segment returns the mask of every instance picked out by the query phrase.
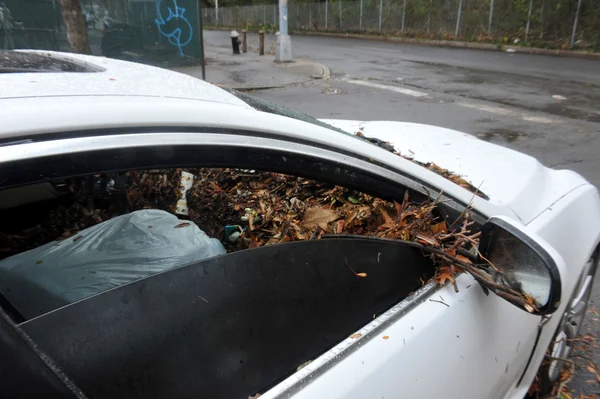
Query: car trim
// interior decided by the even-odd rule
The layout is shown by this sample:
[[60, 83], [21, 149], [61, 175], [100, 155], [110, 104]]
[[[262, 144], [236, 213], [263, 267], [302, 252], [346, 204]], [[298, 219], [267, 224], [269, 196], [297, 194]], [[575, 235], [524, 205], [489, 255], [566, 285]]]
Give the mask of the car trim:
[[[9, 164], [26, 163], [30, 160], [113, 150], [137, 149], [158, 147], [164, 149], [171, 147], [225, 147], [232, 148], [239, 147], [266, 152], [284, 152], [302, 157], [318, 158], [329, 163], [336, 163], [344, 165], [350, 169], [358, 169], [389, 180], [427, 196], [439, 197], [438, 201], [462, 212], [467, 205], [445, 195], [435, 188], [419, 180], [410, 178], [400, 170], [344, 151], [312, 143], [306, 143], [295, 140], [285, 140], [272, 138], [253, 132], [242, 132], [222, 129], [228, 133], [215, 132], [211, 128], [211, 132], [177, 132], [169, 133], [169, 139], [165, 140], [165, 133], [116, 134], [107, 136], [90, 136], [61, 139], [0, 147], [0, 158], [3, 162], [5, 172]], [[31, 181], [11, 183], [8, 171], [6, 176], [0, 175], [0, 189], [31, 183]], [[474, 209], [474, 218], [482, 224], [487, 218], [482, 212]], [[61, 177], [59, 176], [40, 176], [38, 181]], [[234, 165], [230, 159], [227, 165], [243, 167], [253, 165]], [[202, 165], [202, 160], [195, 160], [194, 164]], [[254, 161], [257, 165], [260, 161]]]

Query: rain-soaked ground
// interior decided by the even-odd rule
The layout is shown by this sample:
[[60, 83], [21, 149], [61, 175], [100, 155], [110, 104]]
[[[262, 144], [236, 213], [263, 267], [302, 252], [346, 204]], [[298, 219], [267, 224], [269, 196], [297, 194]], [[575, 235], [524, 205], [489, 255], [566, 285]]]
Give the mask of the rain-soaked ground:
[[[532, 155], [546, 166], [576, 170], [594, 184], [600, 187], [600, 106], [600, 62], [581, 59], [485, 51], [439, 48], [406, 44], [385, 43], [347, 39], [292, 36], [292, 44], [295, 57], [317, 61], [328, 66], [332, 73], [330, 79], [285, 88], [254, 92], [253, 94], [287, 107], [320, 118], [364, 120], [390, 120], [422, 123], [460, 130], [487, 141]], [[577, 398], [581, 392], [587, 395], [600, 393], [600, 386], [584, 367], [568, 385]], [[596, 283], [591, 305], [583, 330], [585, 334], [599, 334], [600, 283]], [[221, 40], [222, 32], [208, 32], [204, 39], [209, 42]], [[600, 350], [591, 348], [587, 354], [600, 364]]]

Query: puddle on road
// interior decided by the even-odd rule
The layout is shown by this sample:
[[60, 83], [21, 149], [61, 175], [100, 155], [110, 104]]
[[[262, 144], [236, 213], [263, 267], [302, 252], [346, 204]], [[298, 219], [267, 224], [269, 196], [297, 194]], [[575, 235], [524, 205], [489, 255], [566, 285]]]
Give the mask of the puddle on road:
[[478, 133], [475, 136], [485, 141], [497, 144], [506, 144], [515, 142], [518, 139], [527, 135], [510, 130], [503, 129], [497, 128], [499, 129], [491, 129], [486, 132]]

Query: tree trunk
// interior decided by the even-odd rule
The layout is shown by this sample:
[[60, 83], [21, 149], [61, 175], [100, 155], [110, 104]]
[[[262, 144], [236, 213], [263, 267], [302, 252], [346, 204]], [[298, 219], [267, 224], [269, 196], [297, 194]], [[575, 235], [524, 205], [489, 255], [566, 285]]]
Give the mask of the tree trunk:
[[68, 42], [71, 48], [76, 53], [91, 54], [88, 39], [87, 30], [82, 12], [81, 4], [81, 0], [58, 0], [61, 7], [61, 11], [63, 22], [66, 28]]

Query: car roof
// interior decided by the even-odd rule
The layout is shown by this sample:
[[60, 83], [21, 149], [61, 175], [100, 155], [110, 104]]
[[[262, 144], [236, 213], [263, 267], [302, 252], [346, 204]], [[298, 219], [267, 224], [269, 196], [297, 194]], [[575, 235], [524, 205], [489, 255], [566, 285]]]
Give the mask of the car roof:
[[34, 97], [97, 96], [129, 96], [162, 97], [209, 101], [238, 105], [247, 105], [231, 94], [207, 82], [179, 73], [147, 65], [95, 56], [35, 50], [20, 50], [16, 51], [0, 51], [0, 100]]

